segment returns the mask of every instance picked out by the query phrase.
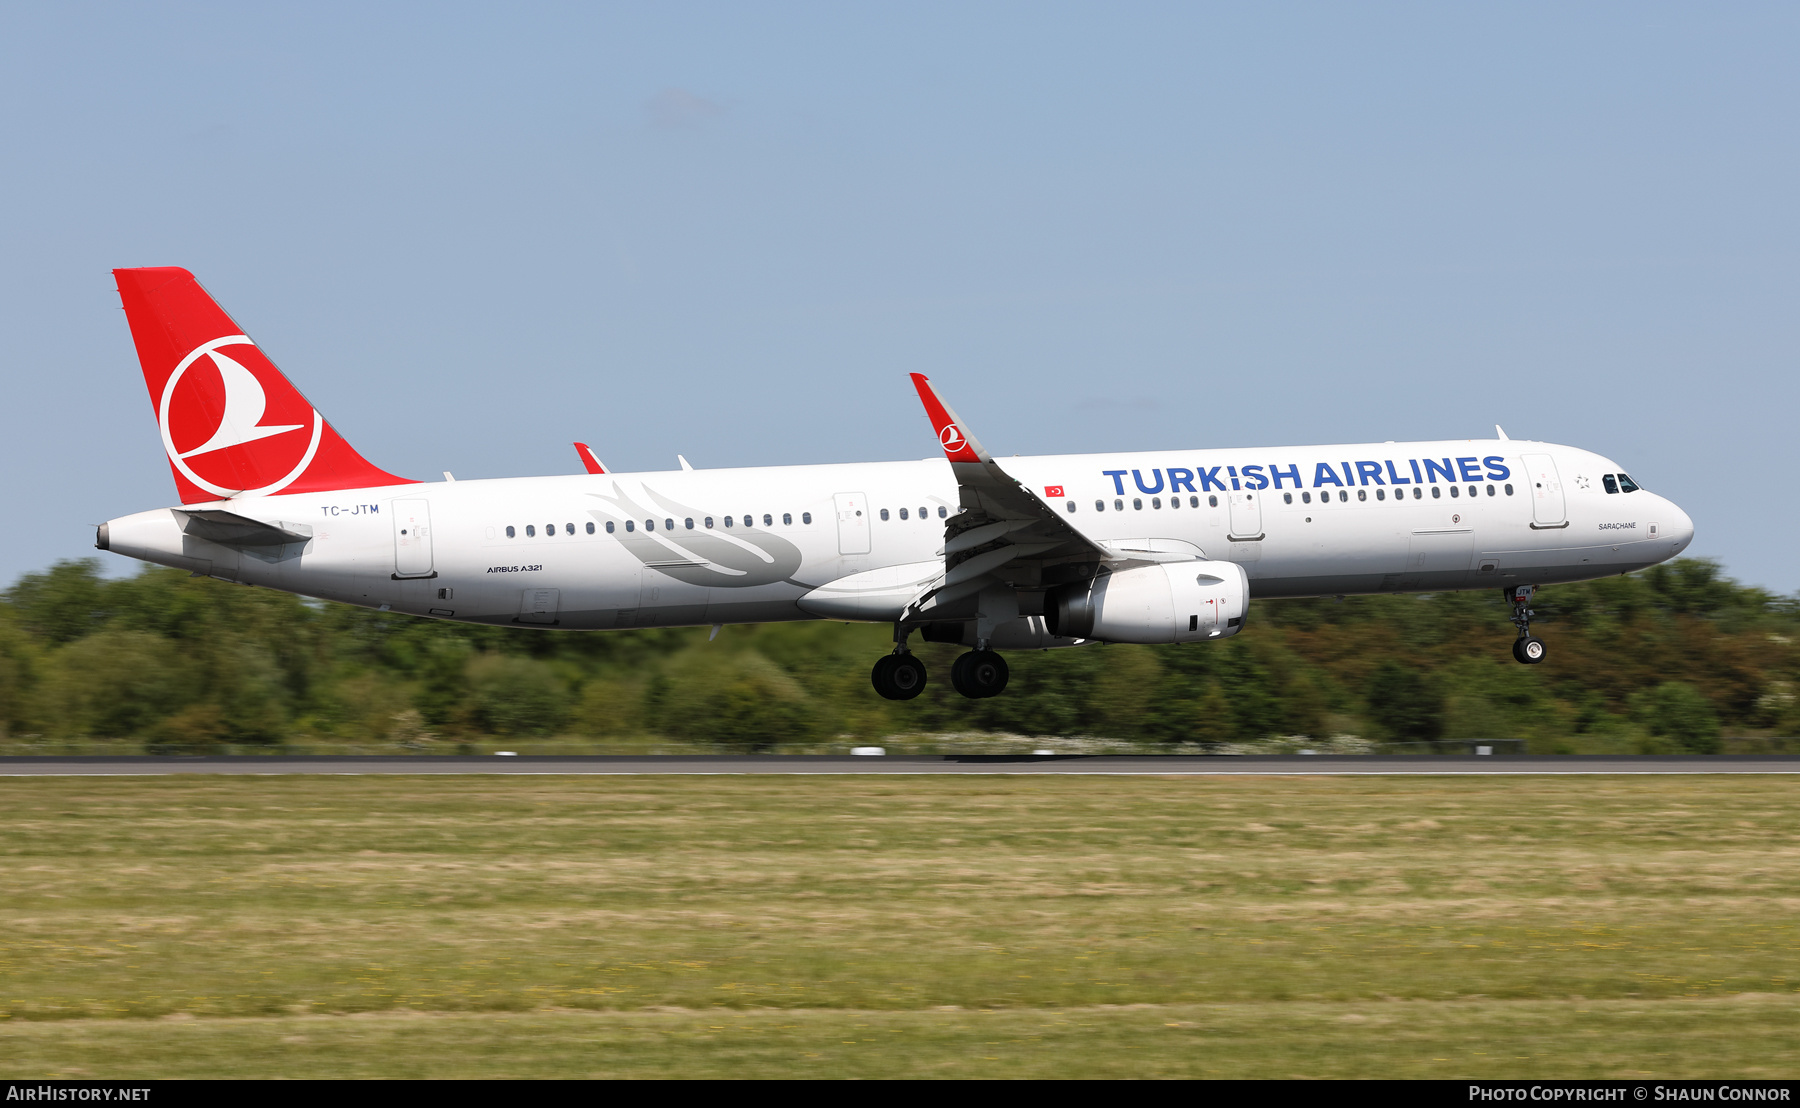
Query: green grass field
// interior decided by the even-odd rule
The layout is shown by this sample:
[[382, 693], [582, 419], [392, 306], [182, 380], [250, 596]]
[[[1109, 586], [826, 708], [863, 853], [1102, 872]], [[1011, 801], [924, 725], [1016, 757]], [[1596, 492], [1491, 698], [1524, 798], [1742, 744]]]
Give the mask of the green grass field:
[[1256, 778], [887, 777], [216, 777], [0, 779], [0, 1077], [402, 1076], [1062, 1076], [1795, 1077], [1800, 1060], [1800, 780], [1787, 777]]

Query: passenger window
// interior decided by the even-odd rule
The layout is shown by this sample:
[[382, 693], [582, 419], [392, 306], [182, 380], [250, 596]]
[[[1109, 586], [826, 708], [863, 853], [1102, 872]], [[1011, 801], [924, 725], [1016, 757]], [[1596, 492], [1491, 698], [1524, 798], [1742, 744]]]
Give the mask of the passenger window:
[[1292, 493], [1284, 493], [1284, 503], [1291, 505], [1293, 502], [1293, 497]]
[[763, 522], [765, 526], [773, 526], [773, 519], [772, 514], [766, 513], [763, 516]]
[[1104, 512], [1105, 509], [1104, 500], [1096, 500], [1095, 507], [1096, 512]]
[[515, 529], [512, 525], [508, 525], [505, 529], [506, 537], [510, 539], [516, 537]]
[[782, 519], [784, 526], [792, 526], [792, 517], [791, 513], [783, 513]]
[[879, 518], [883, 521], [887, 521], [889, 518], [889, 509], [884, 508], [879, 511]]
[[674, 528], [674, 521], [671, 519], [665, 519], [665, 529], [672, 531]]
[[1514, 485], [1507, 483], [1504, 488], [1506, 495], [1510, 496], [1514, 495]]
[[1218, 507], [1218, 499], [1216, 495], [1209, 495], [1208, 500], [1209, 507], [1215, 508]]
[[695, 522], [693, 518], [687, 517], [684, 521], [686, 529], [692, 530], [695, 526]]
[[1442, 494], [1441, 487], [1433, 485], [1432, 490], [1432, 498], [1441, 498]]
[[1310, 492], [1302, 492], [1301, 496], [1303, 504], [1310, 504], [1312, 500], [1312, 496]]
[[575, 526], [571, 523], [565, 523], [565, 533], [569, 535], [575, 534]]
[[1076, 511], [1076, 502], [1072, 500], [1066, 501], [1066, 511], [1070, 514], [1074, 514]]
[[615, 524], [612, 520], [605, 523], [605, 529], [606, 533], [611, 534], [615, 533]]
[[714, 529], [714, 517], [703, 517], [703, 527], [706, 529]]
[[733, 517], [729, 516], [723, 517], [723, 524], [725, 528], [729, 528], [733, 527]]
[[1141, 498], [1134, 498], [1133, 505], [1134, 510], [1142, 510], [1143, 506], [1143, 502]]
[[535, 537], [536, 534], [535, 525], [526, 525], [526, 533], [527, 537]]
[[1412, 491], [1412, 495], [1415, 500], [1423, 498], [1423, 490], [1415, 486]]
[[1172, 509], [1179, 509], [1181, 501], [1179, 496], [1172, 496], [1169, 501], [1169, 507]]
[[1152, 499], [1152, 509], [1160, 510], [1162, 506], [1162, 502], [1160, 497], [1156, 497]]
[[947, 518], [947, 507], [940, 505], [937, 510], [937, 514], [940, 519]]
[[1490, 497], [1497, 495], [1495, 487], [1491, 484], [1486, 485], [1486, 495]]
[[1459, 486], [1451, 485], [1449, 489], [1450, 496], [1456, 499], [1459, 495]]
[[586, 533], [591, 535], [595, 533], [596, 528], [594, 522], [587, 522], [585, 526]]
[[635, 531], [635, 522], [632, 520], [625, 520], [625, 530], [629, 533]]
[[903, 507], [898, 510], [899, 518], [903, 521], [909, 519], [909, 509]]
[[1115, 499], [1114, 506], [1114, 511], [1124, 511], [1123, 501], [1122, 499]]
[[1627, 474], [1619, 473], [1618, 478], [1622, 492], [1629, 493], [1641, 490], [1640, 488]]
[[1358, 489], [1357, 492], [1359, 501], [1367, 501], [1368, 498], [1367, 489]]
[[653, 519], [646, 519], [646, 531], [655, 531], [655, 524]]
[[1348, 502], [1348, 492], [1344, 490], [1340, 490], [1338, 496], [1340, 502]]
[[1376, 493], [1376, 500], [1381, 501], [1386, 499], [1384, 490], [1377, 488]]
[[811, 525], [812, 521], [812, 517], [810, 512], [804, 512], [802, 515], [802, 520], [803, 524]]

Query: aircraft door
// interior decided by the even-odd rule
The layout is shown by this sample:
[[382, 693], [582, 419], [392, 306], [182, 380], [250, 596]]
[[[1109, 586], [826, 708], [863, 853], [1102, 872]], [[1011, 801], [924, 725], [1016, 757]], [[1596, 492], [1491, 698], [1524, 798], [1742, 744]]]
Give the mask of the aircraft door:
[[1534, 523], [1540, 526], [1557, 526], [1566, 522], [1565, 499], [1556, 465], [1552, 457], [1546, 454], [1527, 454], [1522, 457], [1531, 486]]
[[431, 528], [427, 501], [423, 499], [398, 499], [391, 502], [395, 549], [395, 579], [434, 577]]
[[1234, 540], [1255, 540], [1263, 537], [1262, 512], [1259, 493], [1252, 491], [1230, 493], [1230, 517], [1231, 523], [1230, 538]]
[[1440, 576], [1420, 581], [1420, 575], [1463, 574], [1469, 570], [1474, 547], [1474, 531], [1468, 527], [1415, 530], [1411, 533], [1406, 573], [1412, 579], [1401, 587], [1427, 587], [1444, 582]]
[[553, 625], [557, 623], [560, 604], [560, 589], [524, 589], [522, 596], [520, 609], [515, 621], [526, 624]]
[[838, 523], [839, 549], [842, 555], [867, 554], [871, 551], [871, 528], [866, 499], [862, 493], [840, 493], [833, 496]]

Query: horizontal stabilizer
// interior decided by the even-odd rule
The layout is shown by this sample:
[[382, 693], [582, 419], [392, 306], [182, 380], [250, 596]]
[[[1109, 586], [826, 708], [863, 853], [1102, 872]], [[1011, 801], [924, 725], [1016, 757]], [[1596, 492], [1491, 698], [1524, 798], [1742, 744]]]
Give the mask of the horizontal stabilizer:
[[201, 510], [171, 509], [183, 533], [223, 545], [235, 547], [268, 547], [307, 542], [312, 538], [312, 528], [302, 524], [265, 522], [223, 510]]

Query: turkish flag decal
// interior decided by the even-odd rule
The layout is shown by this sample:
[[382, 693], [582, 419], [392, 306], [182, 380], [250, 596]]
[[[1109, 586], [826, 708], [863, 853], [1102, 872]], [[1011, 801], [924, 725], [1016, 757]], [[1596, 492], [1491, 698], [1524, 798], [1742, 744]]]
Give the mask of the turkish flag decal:
[[1064, 487], [1060, 485], [1045, 486], [1045, 496], [1052, 498], [1060, 498], [1065, 496]]

